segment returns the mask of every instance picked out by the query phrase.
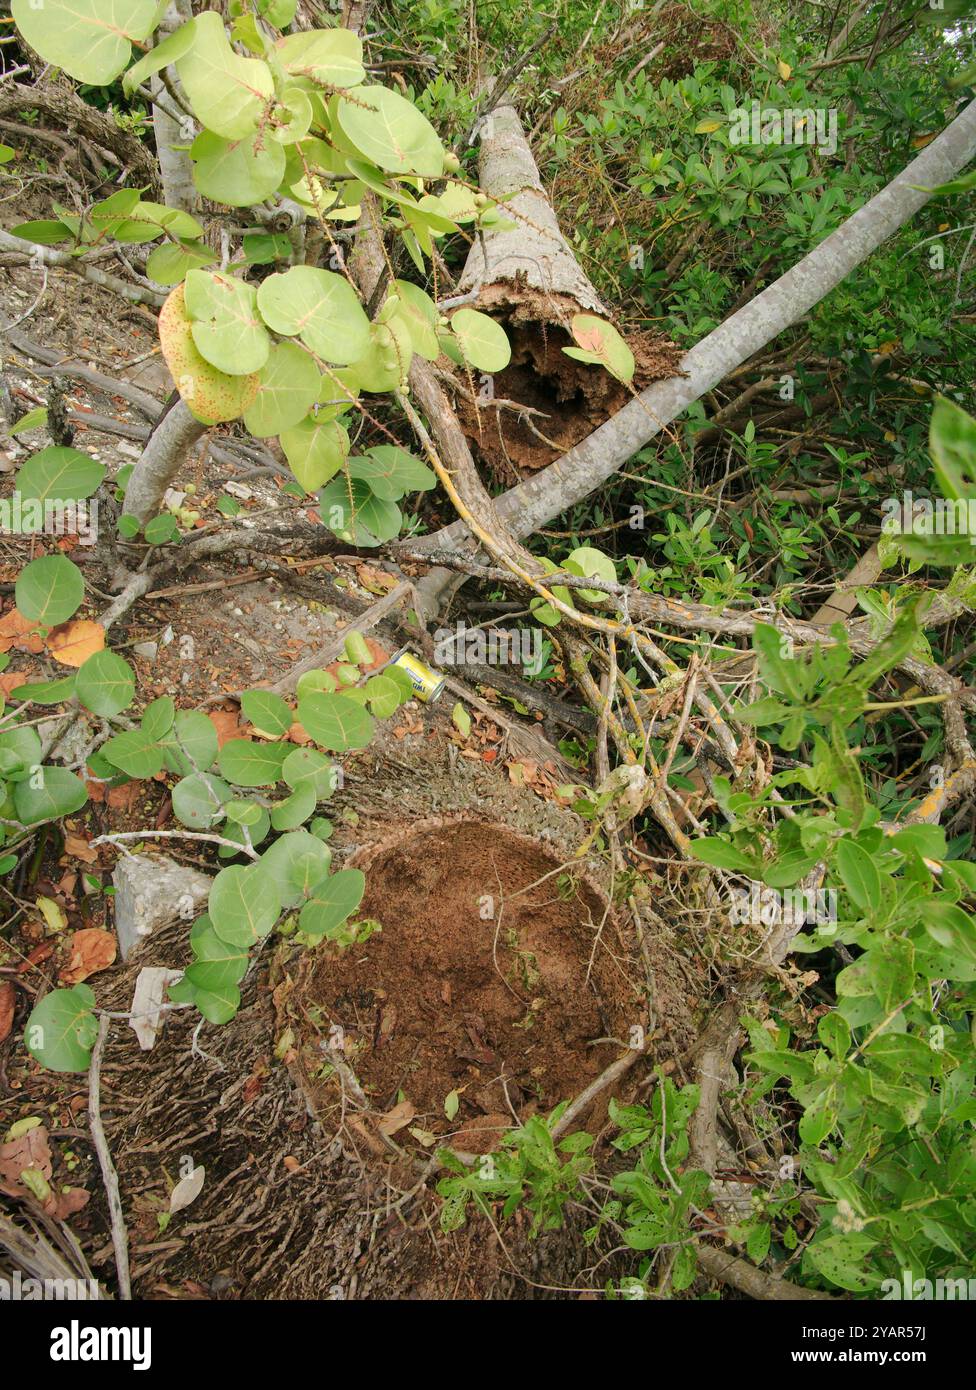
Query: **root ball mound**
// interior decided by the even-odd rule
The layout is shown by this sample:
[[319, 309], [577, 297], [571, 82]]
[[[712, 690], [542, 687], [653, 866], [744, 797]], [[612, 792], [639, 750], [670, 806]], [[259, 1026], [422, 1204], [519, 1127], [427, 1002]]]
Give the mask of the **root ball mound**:
[[[413, 1110], [409, 1123], [423, 1132], [449, 1137], [461, 1148], [476, 1152], [492, 1147], [500, 1131], [575, 1095], [616, 1056], [632, 1025], [645, 1022], [625, 966], [612, 911], [598, 888], [573, 864], [564, 864], [548, 847], [497, 824], [466, 819], [428, 822], [361, 852], [357, 862], [367, 871], [367, 894], [360, 913], [383, 926], [361, 946], [318, 952], [297, 994], [309, 1028], [303, 1050], [305, 1085], [339, 1037], [344, 1057], [377, 1112], [406, 1104]], [[327, 1074], [311, 1082], [314, 1106], [324, 1118], [338, 1102], [339, 1077]]]

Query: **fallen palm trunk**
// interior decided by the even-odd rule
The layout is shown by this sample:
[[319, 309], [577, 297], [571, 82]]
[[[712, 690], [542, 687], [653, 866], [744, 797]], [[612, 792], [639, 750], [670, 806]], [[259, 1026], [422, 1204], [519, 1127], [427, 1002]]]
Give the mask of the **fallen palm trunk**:
[[[524, 538], [588, 496], [683, 411], [784, 330], [795, 324], [929, 200], [929, 189], [953, 178], [976, 154], [976, 101], [972, 103], [894, 180], [800, 262], [696, 345], [683, 359], [685, 377], [655, 383], [555, 463], [510, 490], [495, 503], [500, 516], [517, 536]], [[412, 544], [412, 549], [426, 552], [459, 549], [469, 540], [464, 523], [455, 523]]]
[[[612, 318], [560, 230], [517, 114], [511, 105], [500, 105], [485, 117], [479, 127], [480, 149], [479, 183], [484, 193], [501, 204], [506, 222], [479, 233], [471, 248], [457, 288], [459, 294], [505, 325], [512, 347], [512, 364], [495, 375], [488, 401], [462, 403], [459, 414], [466, 433], [499, 478], [515, 481], [522, 471], [541, 468], [589, 434], [596, 425], [618, 411], [630, 397], [627, 388], [601, 368], [572, 360], [561, 349], [573, 343], [572, 318], [581, 313]], [[675, 374], [679, 355], [673, 345], [659, 337], [639, 332], [629, 339], [637, 364], [635, 382], [639, 387]], [[492, 400], [516, 403], [529, 409], [521, 412], [510, 406], [492, 408]]]

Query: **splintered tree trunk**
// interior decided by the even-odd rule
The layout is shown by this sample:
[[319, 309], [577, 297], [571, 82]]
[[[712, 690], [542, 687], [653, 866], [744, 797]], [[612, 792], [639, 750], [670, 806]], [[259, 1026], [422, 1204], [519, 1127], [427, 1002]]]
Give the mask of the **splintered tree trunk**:
[[[458, 409], [465, 431], [498, 478], [514, 483], [523, 473], [546, 466], [624, 405], [629, 392], [601, 368], [576, 362], [561, 350], [572, 343], [571, 322], [580, 312], [611, 317], [559, 227], [515, 109], [502, 104], [485, 117], [480, 127], [480, 187], [502, 206], [502, 212], [514, 228], [484, 230], [473, 243], [458, 286], [458, 296], [473, 296], [473, 305], [505, 324], [512, 346], [512, 363], [489, 384], [482, 382], [477, 406], [468, 401]], [[637, 362], [637, 384], [641, 386], [676, 373], [677, 352], [671, 345], [642, 333], [630, 337]], [[492, 407], [492, 400], [518, 403], [521, 412], [508, 405]]]
[[585, 311], [605, 316], [609, 313], [566, 242], [546, 194], [516, 111], [510, 106], [501, 106], [485, 117], [480, 129], [480, 186], [486, 194], [505, 203], [505, 213], [519, 224], [515, 230], [486, 230], [472, 246], [458, 286], [458, 294], [477, 292], [480, 307], [513, 316], [516, 322], [527, 318], [566, 325], [574, 313]]

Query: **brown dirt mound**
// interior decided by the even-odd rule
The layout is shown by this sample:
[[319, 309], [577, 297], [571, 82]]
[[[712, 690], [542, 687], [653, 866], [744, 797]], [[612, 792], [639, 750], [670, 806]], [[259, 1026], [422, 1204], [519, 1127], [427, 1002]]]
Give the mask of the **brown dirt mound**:
[[[314, 1020], [316, 1033], [303, 1058], [307, 1086], [310, 1070], [322, 1070], [322, 1038], [336, 1025], [341, 1028], [345, 1059], [377, 1112], [388, 1112], [405, 1100], [414, 1111], [407, 1123], [426, 1132], [452, 1136], [459, 1147], [474, 1151], [492, 1147], [498, 1131], [575, 1095], [619, 1053], [618, 1041], [645, 1018], [621, 965], [616, 923], [601, 893], [575, 866], [567, 867], [545, 846], [495, 823], [465, 819], [430, 822], [364, 851], [357, 861], [367, 870], [367, 895], [358, 916], [376, 918], [384, 929], [358, 948], [320, 952], [300, 993], [305, 1015]], [[322, 1116], [337, 1103], [337, 1079], [312, 1082], [313, 1103]], [[448, 1120], [444, 1101], [455, 1091], [460, 1101], [457, 1114]]]

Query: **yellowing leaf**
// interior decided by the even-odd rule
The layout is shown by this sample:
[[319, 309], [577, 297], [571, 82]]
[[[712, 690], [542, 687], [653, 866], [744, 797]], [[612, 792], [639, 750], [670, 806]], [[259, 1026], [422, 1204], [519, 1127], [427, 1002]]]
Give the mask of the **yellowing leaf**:
[[50, 932], [55, 933], [62, 931], [67, 926], [67, 917], [63, 910], [53, 899], [42, 896], [37, 898], [36, 905], [41, 913]]
[[92, 654], [105, 648], [105, 629], [95, 621], [84, 619], [75, 619], [52, 629], [47, 638], [47, 647], [54, 659], [61, 664], [78, 669]]
[[710, 134], [720, 129], [723, 124], [722, 120], [713, 118], [700, 121], [695, 128], [695, 134]]
[[783, 60], [781, 58], [777, 63], [777, 68], [780, 76], [784, 81], [790, 78], [792, 71], [791, 66]]
[[469, 737], [471, 732], [471, 717], [459, 701], [455, 705], [452, 711], [452, 721], [454, 725], [465, 739]]

